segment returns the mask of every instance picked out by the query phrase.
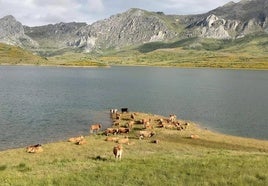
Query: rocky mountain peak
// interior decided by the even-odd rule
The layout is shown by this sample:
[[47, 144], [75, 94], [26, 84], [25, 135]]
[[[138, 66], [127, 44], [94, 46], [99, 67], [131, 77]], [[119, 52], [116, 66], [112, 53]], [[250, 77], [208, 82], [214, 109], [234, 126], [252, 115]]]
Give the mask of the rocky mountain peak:
[[15, 45], [24, 47], [35, 47], [39, 45], [29, 37], [25, 35], [23, 25], [15, 19], [11, 14], [0, 19], [0, 42], [6, 43], [11, 45]]

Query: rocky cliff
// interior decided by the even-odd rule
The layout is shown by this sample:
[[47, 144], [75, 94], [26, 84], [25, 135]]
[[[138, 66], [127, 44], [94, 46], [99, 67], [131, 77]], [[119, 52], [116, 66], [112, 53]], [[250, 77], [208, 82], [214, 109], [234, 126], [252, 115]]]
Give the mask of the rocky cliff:
[[268, 32], [268, 0], [243, 0], [238, 3], [230, 2], [223, 6], [215, 9], [205, 14], [194, 16], [192, 18], [193, 21], [185, 28], [187, 28], [185, 32], [189, 36], [205, 37], [208, 38], [223, 39], [238, 38], [243, 37], [248, 34], [259, 32]]
[[16, 20], [13, 16], [9, 15], [0, 19], [0, 42], [12, 45], [20, 46], [21, 47], [25, 47], [29, 48], [38, 47], [38, 43], [31, 39], [29, 36], [25, 35], [24, 29], [21, 23]]

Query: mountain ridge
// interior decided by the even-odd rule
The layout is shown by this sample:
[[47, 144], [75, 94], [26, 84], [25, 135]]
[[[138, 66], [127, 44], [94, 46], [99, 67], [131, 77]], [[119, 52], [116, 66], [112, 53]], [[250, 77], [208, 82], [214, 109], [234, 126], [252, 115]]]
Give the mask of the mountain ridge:
[[111, 49], [118, 49], [131, 46], [136, 46], [152, 42], [171, 42], [182, 39], [199, 37], [199, 38], [228, 39], [233, 39], [242, 38], [247, 35], [261, 32], [268, 33], [268, 0], [243, 0], [237, 3], [230, 2], [206, 13], [195, 15], [166, 15], [162, 12], [150, 12], [142, 9], [132, 8], [125, 12], [113, 15], [106, 19], [97, 21], [91, 24], [73, 22], [71, 23], [61, 23], [32, 27], [24, 26], [12, 16], [7, 16], [0, 19], [0, 42], [19, 46], [45, 56], [57, 54], [61, 51], [100, 52]]

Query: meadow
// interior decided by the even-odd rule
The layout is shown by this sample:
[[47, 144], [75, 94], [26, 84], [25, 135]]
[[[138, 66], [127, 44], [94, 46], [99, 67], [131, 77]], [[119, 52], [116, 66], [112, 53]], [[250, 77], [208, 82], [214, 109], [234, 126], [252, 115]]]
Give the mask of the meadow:
[[[123, 156], [121, 161], [114, 158], [112, 150], [116, 143], [114, 142], [105, 141], [106, 136], [101, 134], [102, 133], [85, 135], [86, 144], [82, 145], [77, 145], [66, 140], [48, 144], [43, 144], [43, 152], [39, 153], [27, 153], [24, 148], [6, 150], [0, 152], [0, 185], [93, 185], [244, 185], [268, 185], [268, 141], [230, 136], [211, 131], [203, 128], [197, 124], [179, 119], [180, 123], [189, 123], [186, 129], [181, 130], [165, 128], [154, 128], [156, 135], [150, 138], [139, 139], [137, 133], [144, 126], [136, 124], [129, 134], [123, 134], [118, 136], [120, 139], [127, 135], [129, 139], [129, 144], [123, 144]], [[142, 118], [151, 118], [154, 125], [156, 126], [159, 118], [165, 117], [152, 114], [137, 113], [136, 121]], [[121, 118], [119, 123], [122, 127], [128, 122], [130, 113], [126, 113]], [[191, 138], [191, 135], [199, 136], [196, 138]], [[156, 139], [159, 143], [153, 143]]]

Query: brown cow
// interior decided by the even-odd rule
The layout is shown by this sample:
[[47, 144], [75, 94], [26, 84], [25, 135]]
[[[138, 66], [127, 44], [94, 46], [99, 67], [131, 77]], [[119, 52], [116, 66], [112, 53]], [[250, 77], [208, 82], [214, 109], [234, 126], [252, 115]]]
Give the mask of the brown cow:
[[128, 128], [132, 129], [134, 125], [134, 121], [129, 121], [127, 125], [128, 127]]
[[68, 142], [72, 142], [77, 143], [77, 142], [82, 140], [83, 138], [84, 140], [84, 136], [80, 136], [78, 137], [73, 137], [68, 139]]
[[134, 113], [131, 113], [131, 117], [130, 115], [131, 119], [133, 119], [134, 121], [135, 117]]
[[102, 128], [102, 125], [100, 124], [94, 124], [90, 126], [90, 133], [93, 133], [94, 131], [97, 132]]
[[119, 160], [117, 159], [121, 160], [123, 151], [123, 146], [120, 144], [119, 144], [113, 148], [113, 153], [116, 159]]
[[139, 139], [148, 138], [154, 136], [156, 133], [153, 131], [139, 131]]
[[108, 136], [105, 140], [105, 141], [109, 141], [114, 142], [118, 141], [120, 139], [118, 137], [114, 137]]
[[124, 138], [118, 139], [116, 142], [120, 144], [130, 144], [129, 139], [130, 138], [126, 137]]
[[116, 128], [108, 128], [102, 133], [105, 134], [107, 137], [109, 134], [113, 134], [114, 135], [118, 133], [118, 129]]
[[36, 153], [43, 152], [43, 148], [42, 148], [41, 144], [35, 144], [37, 145], [33, 145], [26, 147], [26, 152], [31, 153]]
[[86, 144], [86, 140], [84, 138], [80, 140], [75, 143], [75, 144], [80, 145]]
[[130, 131], [130, 129], [128, 128], [122, 128], [122, 127], [118, 129], [118, 133], [120, 134], [125, 133], [129, 133]]

